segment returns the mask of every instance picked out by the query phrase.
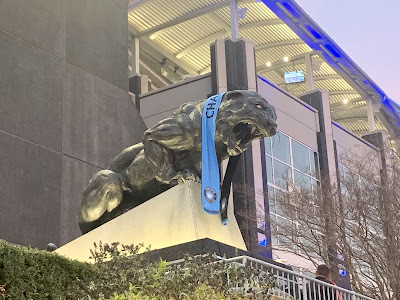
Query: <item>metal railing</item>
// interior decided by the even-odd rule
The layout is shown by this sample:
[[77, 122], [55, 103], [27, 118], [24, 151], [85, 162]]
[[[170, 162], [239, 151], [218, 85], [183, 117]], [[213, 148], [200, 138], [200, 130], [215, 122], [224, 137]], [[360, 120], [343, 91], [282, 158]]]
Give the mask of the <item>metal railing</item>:
[[[247, 256], [240, 256], [235, 258], [225, 259], [221, 259], [226, 263], [232, 263], [247, 266], [258, 271], [259, 276], [273, 276], [275, 280], [275, 287], [269, 289], [267, 294], [275, 295], [279, 297], [286, 298], [306, 300], [375, 300], [373, 299], [362, 295], [316, 279], [278, 266], [273, 264], [269, 263]], [[260, 289], [257, 282], [262, 281], [251, 279], [244, 286], [240, 286], [234, 282], [227, 282], [231, 286], [235, 286], [246, 293], [250, 292], [253, 293]]]

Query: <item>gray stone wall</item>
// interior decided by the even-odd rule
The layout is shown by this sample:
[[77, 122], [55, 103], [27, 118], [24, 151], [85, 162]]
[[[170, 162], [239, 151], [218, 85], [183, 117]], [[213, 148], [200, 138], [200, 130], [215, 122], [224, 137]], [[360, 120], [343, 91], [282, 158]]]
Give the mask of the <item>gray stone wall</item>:
[[80, 194], [94, 173], [108, 165], [112, 158], [124, 148], [139, 141], [145, 129], [145, 125], [128, 94], [128, 51], [127, 0], [2, 0], [0, 6], [0, 238], [16, 243], [44, 248], [51, 241], [60, 246], [79, 236], [80, 232], [77, 223], [77, 212], [80, 202]]

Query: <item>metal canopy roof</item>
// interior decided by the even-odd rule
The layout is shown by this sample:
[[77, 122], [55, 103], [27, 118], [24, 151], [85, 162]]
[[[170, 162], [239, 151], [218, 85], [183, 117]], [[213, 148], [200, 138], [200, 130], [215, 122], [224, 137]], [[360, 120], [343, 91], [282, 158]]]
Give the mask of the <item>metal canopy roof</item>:
[[[389, 132], [393, 139], [399, 136], [400, 108], [397, 104], [387, 98], [385, 94], [310, 17], [292, 0], [238, 0], [240, 36], [253, 41], [255, 45], [256, 55], [257, 73], [278, 86], [297, 96], [307, 92], [307, 83], [285, 84], [283, 76], [286, 71], [303, 70], [307, 76], [305, 56], [311, 53], [315, 88], [329, 91], [332, 118], [346, 129], [361, 136], [369, 131], [366, 100], [375, 103], [375, 130], [384, 130]], [[229, 37], [231, 33], [230, 22], [230, 0], [131, 0], [128, 17], [130, 31], [140, 39], [140, 70], [149, 75], [158, 87], [178, 81], [186, 74], [204, 74], [210, 72], [210, 44], [219, 38]], [[284, 62], [283, 57], [288, 57], [290, 61]], [[266, 62], [270, 62], [270, 66], [266, 66]], [[342, 102], [346, 99], [347, 103]]]

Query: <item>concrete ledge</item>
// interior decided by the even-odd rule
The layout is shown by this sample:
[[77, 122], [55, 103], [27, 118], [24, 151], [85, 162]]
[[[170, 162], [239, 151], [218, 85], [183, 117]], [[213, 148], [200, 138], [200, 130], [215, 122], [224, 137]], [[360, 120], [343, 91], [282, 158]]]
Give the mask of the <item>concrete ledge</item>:
[[200, 195], [201, 188], [200, 184], [189, 181], [174, 187], [137, 207], [99, 227], [61, 247], [56, 251], [60, 254], [73, 259], [88, 261], [93, 243], [101, 241], [106, 243], [119, 242], [125, 244], [135, 244], [142, 243], [146, 246], [151, 246], [151, 249], [159, 249], [206, 238], [212, 239], [217, 241], [242, 250], [247, 250], [239, 228], [233, 213], [232, 200], [228, 213], [229, 220], [227, 226], [221, 225], [220, 215], [209, 215], [202, 211]]

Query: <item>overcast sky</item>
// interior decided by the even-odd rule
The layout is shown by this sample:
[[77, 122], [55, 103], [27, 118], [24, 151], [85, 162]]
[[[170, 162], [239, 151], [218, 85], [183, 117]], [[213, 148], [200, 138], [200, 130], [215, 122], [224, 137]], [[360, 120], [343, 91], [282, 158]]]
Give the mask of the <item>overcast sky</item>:
[[386, 94], [394, 100], [400, 103], [400, 0], [295, 0], [303, 9], [355, 62]]

